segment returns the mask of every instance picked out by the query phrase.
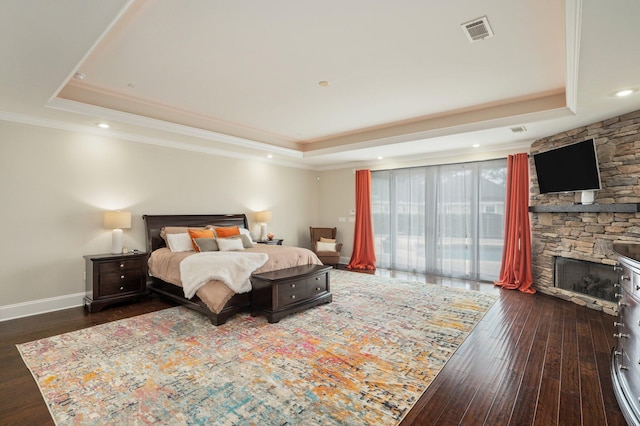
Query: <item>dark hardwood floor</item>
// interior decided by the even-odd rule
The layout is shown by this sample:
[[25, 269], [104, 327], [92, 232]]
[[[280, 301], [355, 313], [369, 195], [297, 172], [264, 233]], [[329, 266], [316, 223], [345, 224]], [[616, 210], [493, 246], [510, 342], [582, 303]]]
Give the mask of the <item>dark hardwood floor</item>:
[[[528, 295], [513, 291], [501, 290], [489, 284], [378, 269], [377, 275], [416, 280], [500, 294], [498, 301], [475, 328], [401, 423], [409, 425], [626, 425], [613, 394], [609, 366], [610, 350], [614, 343], [614, 317], [542, 294]], [[49, 425], [53, 423], [35, 382], [20, 357], [15, 344], [38, 339], [166, 308], [174, 305], [154, 298], [142, 302], [112, 307], [98, 313], [87, 314], [81, 307], [15, 320], [0, 322], [0, 425]]]

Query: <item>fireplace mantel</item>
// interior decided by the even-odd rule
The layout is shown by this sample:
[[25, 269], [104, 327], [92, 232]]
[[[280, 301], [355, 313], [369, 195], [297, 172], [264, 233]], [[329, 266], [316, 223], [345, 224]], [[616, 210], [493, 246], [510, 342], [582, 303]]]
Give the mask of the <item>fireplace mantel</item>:
[[582, 204], [542, 205], [530, 206], [528, 211], [536, 213], [550, 213], [593, 212], [631, 213], [635, 213], [640, 212], [640, 203], [610, 203], [608, 204], [592, 204], [588, 205]]

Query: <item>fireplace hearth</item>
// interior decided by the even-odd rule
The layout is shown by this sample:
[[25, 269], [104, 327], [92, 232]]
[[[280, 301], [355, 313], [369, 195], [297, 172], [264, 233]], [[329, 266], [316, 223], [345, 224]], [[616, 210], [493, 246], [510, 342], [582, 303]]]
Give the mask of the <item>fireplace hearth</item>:
[[597, 298], [613, 302], [616, 301], [614, 288], [614, 284], [618, 283], [618, 275], [612, 266], [587, 261], [554, 256], [554, 286], [566, 290], [584, 294]]

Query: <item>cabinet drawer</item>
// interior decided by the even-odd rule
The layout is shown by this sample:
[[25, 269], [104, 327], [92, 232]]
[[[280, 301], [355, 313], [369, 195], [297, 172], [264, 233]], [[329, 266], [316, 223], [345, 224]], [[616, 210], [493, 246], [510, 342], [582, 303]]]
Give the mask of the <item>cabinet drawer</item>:
[[143, 290], [143, 280], [141, 275], [138, 271], [127, 273], [128, 272], [103, 274], [100, 276], [99, 293], [98, 297], [110, 296], [127, 293], [128, 292], [137, 292]]
[[635, 299], [631, 297], [625, 292], [621, 300], [620, 298], [621, 303], [620, 310], [619, 314], [621, 319], [625, 326], [625, 329], [632, 331], [635, 334], [640, 334], [640, 306]]
[[140, 271], [143, 267], [143, 262], [139, 259], [131, 259], [129, 260], [123, 260], [115, 262], [106, 262], [100, 263], [99, 268], [99, 272], [101, 275], [104, 274], [117, 273], [121, 271], [125, 272], [128, 271]]
[[281, 308], [298, 302], [304, 300], [306, 297], [306, 291], [303, 283], [297, 282], [289, 282], [287, 283], [282, 283], [277, 286], [277, 308]]
[[620, 367], [620, 371], [623, 376], [626, 380], [622, 381], [627, 388], [629, 394], [637, 401], [640, 396], [640, 367], [637, 362], [630, 358], [627, 354], [623, 352]]
[[[631, 271], [626, 271], [625, 269], [625, 274], [630, 272], [630, 278], [628, 284], [628, 285], [630, 289], [630, 295], [631, 297], [636, 299], [636, 300], [640, 299], [640, 275]], [[626, 279], [625, 282], [627, 281]]]
[[628, 267], [624, 266], [622, 270], [618, 276], [619, 283], [622, 289], [632, 297], [636, 299], [640, 300], [640, 273]]
[[328, 291], [327, 278], [327, 274], [320, 275], [308, 278], [305, 281], [306, 297], [311, 298], [320, 293]]
[[279, 308], [310, 299], [321, 293], [327, 292], [328, 288], [327, 274], [320, 275], [304, 278], [297, 281], [290, 281], [277, 284], [277, 306]]

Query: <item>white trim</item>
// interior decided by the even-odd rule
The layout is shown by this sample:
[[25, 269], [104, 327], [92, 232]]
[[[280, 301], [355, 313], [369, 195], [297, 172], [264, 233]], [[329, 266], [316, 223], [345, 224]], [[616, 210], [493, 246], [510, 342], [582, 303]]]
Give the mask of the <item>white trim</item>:
[[291, 149], [243, 138], [180, 124], [172, 123], [162, 120], [146, 117], [139, 115], [115, 110], [61, 98], [54, 98], [47, 103], [46, 107], [63, 111], [86, 115], [92, 117], [98, 117], [128, 124], [197, 138], [267, 152], [275, 153], [296, 158], [303, 158], [303, 153], [299, 150]]
[[524, 151], [529, 152], [530, 147], [534, 140], [525, 140], [502, 145], [488, 146], [477, 152], [470, 152], [468, 148], [463, 148], [447, 151], [429, 152], [418, 155], [413, 155], [390, 158], [382, 162], [378, 160], [356, 161], [341, 163], [334, 165], [318, 166], [314, 169], [317, 171], [328, 171], [351, 168], [355, 169], [368, 168], [372, 170], [381, 170], [386, 169], [429, 165], [446, 164], [485, 160], [501, 158], [505, 158], [510, 154]]
[[264, 162], [295, 168], [306, 169], [311, 169], [311, 167], [300, 163], [276, 159], [268, 159], [261, 155], [249, 155], [221, 149], [212, 148], [204, 146], [172, 141], [168, 139], [164, 139], [137, 135], [129, 133], [103, 129], [34, 116], [21, 114], [5, 111], [0, 111], [0, 120], [55, 129], [82, 133], [99, 136], [108, 137], [151, 145], [207, 154], [225, 157]]
[[0, 306], [0, 322], [50, 312], [82, 306], [84, 303], [83, 299], [86, 294], [85, 292], [43, 299], [9, 305]]
[[49, 100], [56, 98], [66, 85], [69, 80], [73, 77], [76, 72], [90, 55], [102, 41], [113, 28], [116, 24], [125, 14], [129, 9], [137, 0], [127, 0], [126, 2], [102, 33], [94, 42], [90, 48], [85, 54], [78, 64], [74, 68], [67, 77], [61, 84]]
[[[489, 118], [477, 121], [465, 122], [434, 126], [430, 129], [377, 138], [374, 136], [358, 142], [352, 142], [348, 143], [349, 150], [365, 149], [394, 144], [410, 142], [414, 143], [433, 138], [459, 135], [479, 131], [494, 130], [526, 123], [541, 122], [575, 115], [566, 105], [561, 107], [549, 108], [537, 111], [495, 118]], [[329, 154], [340, 154], [344, 149], [344, 145], [337, 145], [324, 148], [315, 149], [304, 153], [305, 157], [310, 159], [314, 157]], [[436, 151], [442, 155], [451, 155], [451, 151]], [[422, 154], [432, 156], [433, 152]]]
[[566, 81], [565, 86], [567, 107], [575, 114], [577, 111], [578, 84], [579, 70], [580, 39], [581, 35], [582, 9], [582, 0], [565, 0], [565, 33]]

